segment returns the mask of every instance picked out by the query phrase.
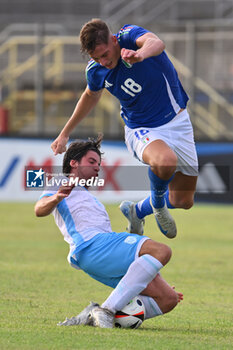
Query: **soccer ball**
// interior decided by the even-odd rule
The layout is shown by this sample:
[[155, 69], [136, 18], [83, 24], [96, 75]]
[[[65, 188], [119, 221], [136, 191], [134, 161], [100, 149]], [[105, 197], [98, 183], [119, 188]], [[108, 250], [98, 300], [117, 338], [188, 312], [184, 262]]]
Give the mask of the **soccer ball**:
[[145, 317], [145, 308], [143, 303], [139, 296], [135, 296], [121, 311], [117, 311], [115, 315], [115, 327], [122, 328], [130, 328], [134, 329], [139, 327], [142, 323]]

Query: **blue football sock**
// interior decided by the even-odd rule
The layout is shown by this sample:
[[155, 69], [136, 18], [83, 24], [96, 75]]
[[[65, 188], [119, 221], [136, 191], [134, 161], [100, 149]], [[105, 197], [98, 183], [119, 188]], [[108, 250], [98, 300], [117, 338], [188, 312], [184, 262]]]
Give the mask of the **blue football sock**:
[[170, 203], [169, 196], [169, 191], [168, 189], [165, 195], [165, 198], [167, 206], [169, 209], [175, 209], [175, 207]]
[[173, 178], [174, 175], [172, 175], [170, 179], [166, 180], [164, 180], [160, 178], [152, 172], [151, 168], [149, 167], [148, 173], [150, 181], [151, 189], [151, 198], [152, 204], [154, 208], [160, 208], [164, 207], [165, 203], [165, 194], [168, 188], [168, 185]]
[[[149, 195], [148, 197], [144, 199], [137, 203], [135, 207], [136, 211], [136, 213], [139, 219], [143, 219], [145, 216], [150, 215], [154, 212], [153, 211], [151, 204], [150, 197]], [[171, 209], [175, 209], [175, 207], [170, 203], [169, 198], [169, 190], [167, 190], [165, 196], [166, 203], [168, 208]]]
[[146, 198], [137, 203], [135, 207], [136, 211], [136, 213], [139, 219], [141, 219], [148, 215], [152, 214], [153, 212], [153, 210], [151, 206], [150, 200], [150, 196]]

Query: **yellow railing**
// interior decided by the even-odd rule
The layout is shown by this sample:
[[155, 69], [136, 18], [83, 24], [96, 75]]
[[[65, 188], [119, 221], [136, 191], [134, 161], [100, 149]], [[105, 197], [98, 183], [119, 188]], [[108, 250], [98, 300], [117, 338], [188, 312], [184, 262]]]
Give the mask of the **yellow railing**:
[[40, 56], [36, 54], [31, 55], [27, 60], [22, 63], [17, 62], [17, 55], [20, 45], [25, 45], [36, 46], [36, 39], [34, 36], [30, 37], [22, 37], [18, 37], [12, 38], [5, 43], [0, 46], [0, 56], [8, 51], [9, 55], [8, 67], [4, 71], [0, 73], [0, 77], [2, 78], [2, 84], [4, 85], [8, 84], [13, 80], [19, 78], [25, 72], [35, 68], [36, 65], [41, 56], [45, 57], [54, 52], [54, 59], [52, 64], [45, 63], [45, 67], [44, 78], [47, 79], [53, 76], [55, 77], [62, 75], [64, 71], [68, 71], [79, 72], [84, 70], [86, 65], [85, 63], [64, 63], [64, 55], [65, 45], [71, 45], [78, 46], [78, 39], [74, 37], [45, 37], [43, 41], [44, 45], [40, 52]]
[[[10, 111], [11, 119], [11, 130], [16, 131], [28, 125], [36, 124], [35, 108], [33, 104], [36, 99], [36, 91], [32, 90], [23, 92], [18, 90], [18, 82], [23, 80], [25, 74], [33, 74], [38, 65], [42, 61], [44, 83], [51, 81], [55, 91], [44, 90], [43, 95], [45, 106], [70, 102], [73, 107], [77, 99], [77, 93], [64, 90], [63, 86], [66, 73], [72, 72], [76, 74], [82, 73], [82, 80], [77, 81], [77, 85], [85, 85], [84, 71], [86, 64], [78, 53], [80, 44], [77, 37], [65, 36], [45, 36], [40, 44], [41, 48], [38, 55], [36, 48], [39, 39], [35, 36], [17, 36], [9, 39], [0, 46], [0, 62], [3, 58], [7, 59], [7, 63], [5, 67], [1, 67], [0, 63], [0, 82], [2, 89], [7, 88], [8, 94], [3, 103]], [[227, 114], [229, 118], [233, 118], [233, 106], [224, 98], [203, 80], [193, 76], [192, 71], [169, 53], [169, 55], [178, 72], [191, 81], [196, 88], [207, 96], [209, 101], [206, 108], [198, 102], [191, 101], [191, 107], [193, 118], [192, 120], [197, 130], [212, 139], [217, 139], [223, 135], [227, 138], [232, 139], [233, 133], [221, 120], [221, 113]], [[109, 118], [119, 118], [119, 108], [110, 95], [106, 92], [101, 100], [99, 105], [89, 118], [85, 118], [80, 127], [91, 129], [92, 127], [95, 132], [100, 131], [109, 124]], [[46, 123], [54, 123], [51, 127], [59, 129], [65, 122], [69, 116], [63, 108], [59, 108], [58, 113], [51, 118], [46, 118]], [[22, 62], [19, 61], [19, 53], [22, 52], [22, 44], [30, 50], [30, 54], [28, 58]], [[65, 55], [68, 46], [73, 46], [73, 52], [77, 52], [77, 58], [70, 60]], [[24, 104], [24, 108], [19, 108], [20, 104]], [[107, 118], [108, 123], [106, 123], [106, 115], [111, 116]], [[30, 76], [33, 82], [34, 76]], [[118, 126], [120, 128], [120, 122]]]
[[[73, 47], [73, 51], [78, 53], [79, 47], [78, 37], [62, 36], [57, 37], [49, 36], [44, 37], [39, 54], [35, 53], [38, 39], [34, 36], [18, 36], [11, 38], [0, 46], [0, 60], [4, 54], [8, 55], [7, 66], [0, 70], [0, 74], [1, 86], [7, 88], [8, 92], [8, 96], [3, 102], [6, 108], [10, 110], [11, 119], [10, 128], [12, 132], [31, 125], [36, 124], [35, 109], [33, 103], [36, 99], [37, 92], [34, 90], [18, 91], [17, 86], [17, 82], [22, 78], [25, 73], [31, 72], [33, 75], [40, 59], [42, 60], [43, 74], [43, 78], [45, 86], [48, 81], [52, 82], [54, 91], [49, 91], [44, 88], [43, 95], [44, 105], [54, 104], [58, 105], [65, 101], [69, 102], [74, 106], [78, 97], [77, 94], [71, 91], [63, 91], [62, 86], [64, 82], [66, 72], [78, 73], [82, 73], [83, 79], [81, 84], [85, 84], [85, 77], [84, 73], [86, 65], [80, 58], [78, 62], [69, 61], [64, 59], [64, 54], [68, 45]], [[106, 114], [114, 115], [114, 103], [111, 96], [104, 93], [99, 104], [91, 116], [82, 120], [81, 129], [87, 129], [96, 132], [100, 131], [105, 124]], [[50, 126], [52, 120], [53, 132], [57, 129], [62, 127], [69, 116], [65, 112], [62, 116], [59, 110], [57, 116], [45, 119], [46, 126]], [[22, 63], [17, 60], [21, 44], [30, 48], [31, 55]], [[25, 107], [20, 116], [19, 106], [21, 102]], [[35, 77], [32, 76], [32, 84], [34, 84]], [[79, 80], [76, 85], [80, 85]], [[98, 115], [98, 119], [93, 117]], [[24, 109], [28, 107], [28, 111]]]
[[204, 134], [213, 139], [218, 139], [220, 135], [224, 135], [225, 138], [232, 139], [233, 137], [233, 131], [226, 124], [222, 122], [221, 117], [221, 113], [226, 113], [233, 122], [233, 105], [228, 102], [228, 101], [209, 85], [205, 81], [198, 77], [194, 77], [191, 70], [169, 53], [169, 56], [174, 64], [178, 72], [188, 79], [191, 79], [194, 86], [208, 97], [209, 101], [207, 108], [205, 108], [199, 103], [191, 100], [191, 109], [195, 116], [192, 120], [194, 125]]

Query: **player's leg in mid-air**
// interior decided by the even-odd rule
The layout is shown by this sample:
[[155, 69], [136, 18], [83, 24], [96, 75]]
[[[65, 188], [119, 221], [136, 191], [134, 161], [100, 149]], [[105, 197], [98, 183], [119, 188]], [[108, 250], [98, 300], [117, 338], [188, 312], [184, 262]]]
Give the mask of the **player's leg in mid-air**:
[[176, 225], [174, 220], [170, 214], [167, 208], [165, 199], [165, 195], [169, 184], [173, 179], [177, 164], [177, 157], [174, 151], [162, 140], [155, 140], [148, 145], [143, 152], [142, 157], [144, 162], [149, 165], [148, 174], [150, 181], [151, 192], [150, 201], [153, 212], [158, 225], [162, 233], [169, 238], [174, 238], [177, 233]]
[[[183, 174], [180, 172], [176, 172], [173, 179], [170, 183], [166, 192], [165, 197], [166, 204], [167, 208], [171, 209], [180, 208], [185, 209], [189, 209], [193, 206], [194, 200], [195, 189], [196, 189], [197, 176], [191, 176]], [[128, 220], [128, 226], [127, 228], [128, 232], [142, 235], [144, 232], [145, 217], [149, 215], [153, 214], [154, 210], [151, 201], [151, 195], [136, 203], [129, 201], [123, 201], [120, 205], [120, 209], [124, 215]]]
[[[168, 237], [171, 238], [175, 237], [177, 231], [175, 222], [169, 212], [166, 205], [165, 196], [169, 184], [173, 178], [177, 163], [177, 156], [163, 140], [156, 140], [152, 142], [143, 150], [142, 157], [143, 162], [149, 165], [148, 174], [150, 180], [151, 194], [147, 204], [149, 208], [150, 213], [154, 213], [158, 225], [162, 233]], [[123, 202], [120, 207], [123, 213], [126, 217], [130, 215], [132, 224], [129, 231], [133, 232], [133, 228], [135, 232], [141, 234], [143, 221], [136, 223], [137, 213], [137, 208], [134, 209], [134, 205], [131, 204], [127, 214], [127, 202]], [[145, 215], [138, 219], [143, 220]], [[146, 213], [144, 209], [143, 214]], [[138, 231], [137, 227], [140, 227]]]
[[137, 157], [141, 161], [149, 165], [148, 174], [150, 182], [151, 196], [135, 205], [131, 202], [126, 201], [121, 204], [120, 209], [130, 222], [128, 228], [131, 233], [133, 228], [135, 233], [142, 234], [143, 228], [143, 220], [145, 216], [154, 213], [158, 225], [162, 233], [169, 238], [174, 238], [177, 232], [175, 222], [168, 210], [174, 208], [182, 208], [187, 209], [192, 207], [198, 172], [198, 161], [193, 136], [193, 132], [188, 113], [185, 110], [180, 113], [170, 122], [158, 128], [141, 128], [134, 130], [126, 128], [126, 143], [129, 151]]

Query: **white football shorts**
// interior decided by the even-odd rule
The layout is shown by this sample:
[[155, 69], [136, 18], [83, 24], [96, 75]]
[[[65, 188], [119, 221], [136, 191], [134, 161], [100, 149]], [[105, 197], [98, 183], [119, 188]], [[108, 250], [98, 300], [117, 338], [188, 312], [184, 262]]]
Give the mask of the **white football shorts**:
[[152, 142], [156, 140], [162, 140], [176, 153], [178, 160], [177, 168], [176, 171], [191, 176], [198, 176], [198, 161], [195, 144], [192, 125], [187, 110], [185, 109], [174, 117], [170, 122], [161, 126], [153, 128], [143, 127], [131, 129], [125, 125], [125, 142], [128, 149], [131, 154], [143, 163], [142, 155], [146, 147]]

